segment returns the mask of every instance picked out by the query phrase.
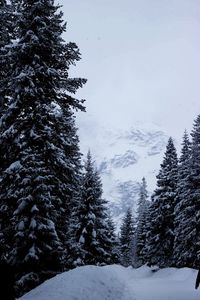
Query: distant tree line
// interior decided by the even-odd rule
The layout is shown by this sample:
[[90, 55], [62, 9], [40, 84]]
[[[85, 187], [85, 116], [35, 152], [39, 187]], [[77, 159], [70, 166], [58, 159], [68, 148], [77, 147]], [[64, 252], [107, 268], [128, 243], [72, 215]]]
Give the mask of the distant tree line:
[[191, 133], [191, 142], [186, 131], [184, 133], [180, 158], [178, 159], [176, 149], [172, 138], [169, 139], [164, 157], [157, 179], [157, 186], [149, 202], [148, 198], [145, 178], [142, 182], [139, 199], [137, 216], [134, 221], [130, 208], [128, 211], [122, 223], [120, 236], [121, 234], [121, 262], [124, 266], [131, 265], [138, 267], [144, 264], [151, 266], [156, 265], [161, 268], [168, 267], [186, 267], [198, 269], [200, 264], [200, 114], [194, 122], [193, 129]]

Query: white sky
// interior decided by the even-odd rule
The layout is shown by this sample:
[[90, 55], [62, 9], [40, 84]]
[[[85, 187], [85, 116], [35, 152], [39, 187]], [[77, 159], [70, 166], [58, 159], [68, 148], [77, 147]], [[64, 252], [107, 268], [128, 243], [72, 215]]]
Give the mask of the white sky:
[[168, 134], [175, 136], [182, 135], [185, 128], [190, 130], [194, 119], [200, 112], [200, 0], [63, 0], [58, 1], [63, 5], [64, 18], [68, 23], [68, 28], [65, 37], [66, 41], [73, 41], [77, 43], [82, 55], [82, 59], [72, 71], [72, 75], [88, 78], [88, 82], [82, 90], [78, 93], [79, 97], [86, 99], [87, 114], [82, 114], [80, 122], [87, 122], [88, 117], [92, 116], [101, 124], [109, 122], [118, 127], [130, 124], [135, 124], [136, 121], [151, 122], [161, 125]]

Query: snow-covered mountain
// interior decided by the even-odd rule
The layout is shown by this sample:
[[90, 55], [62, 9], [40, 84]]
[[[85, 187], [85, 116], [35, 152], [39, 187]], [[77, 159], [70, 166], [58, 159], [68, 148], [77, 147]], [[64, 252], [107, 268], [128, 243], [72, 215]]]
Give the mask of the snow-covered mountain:
[[109, 201], [112, 212], [115, 219], [119, 225], [121, 219], [128, 207], [132, 207], [135, 211], [138, 197], [139, 186], [143, 176], [145, 176], [147, 181], [149, 193], [151, 193], [155, 187], [156, 180], [156, 176], [163, 158], [164, 151], [169, 137], [157, 126], [150, 124], [144, 126], [138, 125], [122, 129], [111, 129], [107, 127], [96, 126], [95, 122], [88, 125], [80, 125], [80, 131], [81, 149], [84, 154], [90, 149], [96, 161], [102, 177], [104, 192], [104, 197]]

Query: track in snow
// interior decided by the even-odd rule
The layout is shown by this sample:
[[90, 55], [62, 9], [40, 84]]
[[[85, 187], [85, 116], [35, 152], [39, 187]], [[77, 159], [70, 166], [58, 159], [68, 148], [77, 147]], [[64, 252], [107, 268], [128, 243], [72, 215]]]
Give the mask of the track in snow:
[[59, 275], [47, 281], [20, 299], [23, 300], [200, 300], [200, 289], [195, 291], [194, 285], [197, 272], [198, 271], [186, 268], [182, 269], [168, 268], [154, 272], [149, 268], [145, 266], [138, 269], [126, 268], [116, 265], [102, 267], [90, 266], [81, 267]]

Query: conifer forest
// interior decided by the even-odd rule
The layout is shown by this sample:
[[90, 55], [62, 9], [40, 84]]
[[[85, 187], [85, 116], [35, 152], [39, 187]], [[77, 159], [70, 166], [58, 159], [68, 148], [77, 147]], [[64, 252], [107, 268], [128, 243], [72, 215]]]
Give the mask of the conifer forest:
[[0, 255], [13, 269], [15, 281], [14, 286], [17, 297], [21, 297], [56, 275], [87, 265], [101, 266], [114, 265], [137, 268], [143, 266], [163, 268], [184, 268], [199, 269], [200, 265], [200, 115], [196, 114], [191, 132], [183, 131], [181, 151], [176, 148], [177, 144], [173, 136], [169, 137], [156, 179], [156, 187], [151, 194], [148, 188], [148, 177], [138, 178], [139, 188], [137, 195], [137, 210], [129, 205], [117, 231], [112, 210], [104, 194], [101, 173], [93, 153], [89, 147], [86, 155], [81, 154], [77, 118], [77, 113], [87, 114], [87, 101], [78, 96], [87, 84], [87, 79], [79, 77], [74, 79], [71, 75], [71, 67], [76, 68], [82, 58], [78, 45], [63, 38], [63, 33], [70, 31], [61, 7], [55, 0], [0, 0]]

